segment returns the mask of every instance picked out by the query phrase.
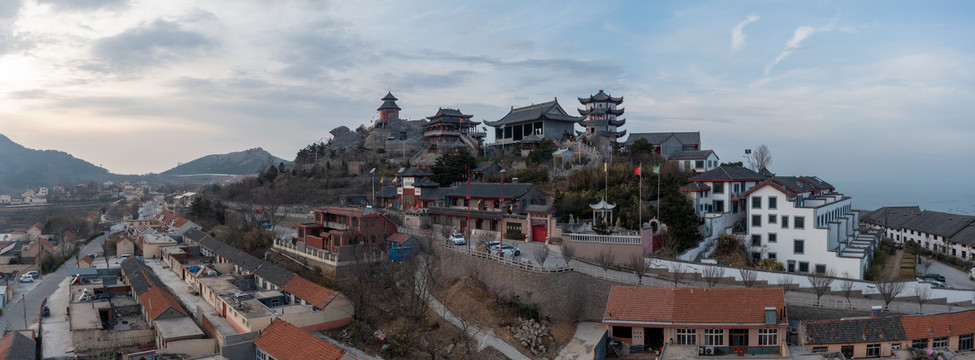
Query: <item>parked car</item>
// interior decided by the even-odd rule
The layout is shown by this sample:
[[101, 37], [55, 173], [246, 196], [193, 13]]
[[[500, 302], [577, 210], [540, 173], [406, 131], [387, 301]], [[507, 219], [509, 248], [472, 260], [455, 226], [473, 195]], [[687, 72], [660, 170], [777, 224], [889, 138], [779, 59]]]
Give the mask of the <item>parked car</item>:
[[489, 251], [500, 244], [500, 241], [491, 241], [486, 244], [486, 249]]
[[945, 282], [934, 280], [930, 280], [925, 282], [932, 284], [932, 287], [935, 288], [951, 288], [944, 283]]
[[971, 268], [968, 273], [971, 280], [975, 280], [975, 267]]
[[[503, 257], [520, 256], [521, 252], [519, 248], [512, 245], [506, 245], [501, 245], [501, 253]], [[491, 247], [490, 253], [494, 253], [498, 252], [498, 245]]]
[[31, 271], [24, 273], [23, 276], [29, 276], [33, 278], [31, 279], [39, 279], [40, 277], [39, 273], [36, 271]]
[[943, 275], [935, 273], [928, 273], [923, 276], [924, 281], [925, 280], [933, 280], [941, 282], [945, 282], [947, 280], [946, 279]]
[[452, 242], [455, 245], [466, 245], [467, 243], [466, 239], [464, 238], [463, 234], [459, 233], [452, 233], [448, 239], [448, 241]]
[[22, 283], [29, 283], [34, 282], [34, 278], [30, 276], [26, 275], [22, 275], [19, 281]]

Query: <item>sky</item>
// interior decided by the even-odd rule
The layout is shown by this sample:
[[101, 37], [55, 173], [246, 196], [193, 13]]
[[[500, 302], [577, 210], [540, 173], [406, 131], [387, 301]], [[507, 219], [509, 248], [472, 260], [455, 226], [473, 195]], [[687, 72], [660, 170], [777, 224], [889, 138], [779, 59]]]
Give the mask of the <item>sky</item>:
[[62, 150], [119, 174], [157, 173], [204, 155], [261, 147], [282, 158], [293, 159], [298, 149], [327, 137], [333, 127], [369, 125], [387, 90], [399, 98], [401, 117], [416, 119], [435, 114], [438, 107], [458, 108], [478, 120], [498, 120], [511, 108], [557, 99], [572, 114], [580, 105], [574, 98], [604, 91], [623, 98], [628, 132], [701, 131], [702, 147], [714, 149], [722, 161], [741, 161], [745, 150], [765, 143], [773, 152], [772, 171], [790, 175], [816, 175], [832, 183], [896, 205], [901, 195], [934, 190], [947, 200], [975, 205], [975, 190], [968, 189], [975, 174], [975, 125], [974, 121], [975, 2], [861, 1], [599, 1], [372, 1], [4, 0], [0, 2], [0, 133], [29, 148]]

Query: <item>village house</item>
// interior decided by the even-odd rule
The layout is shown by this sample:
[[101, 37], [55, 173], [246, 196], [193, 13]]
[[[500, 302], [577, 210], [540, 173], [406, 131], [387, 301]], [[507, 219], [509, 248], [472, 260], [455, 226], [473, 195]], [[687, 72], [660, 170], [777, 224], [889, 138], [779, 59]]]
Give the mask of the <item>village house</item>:
[[719, 235], [723, 233], [731, 234], [736, 225], [744, 224], [746, 209], [743, 193], [747, 191], [768, 178], [767, 177], [749, 169], [737, 166], [721, 166], [701, 174], [691, 177], [688, 184], [679, 189], [691, 200], [697, 213], [704, 221], [702, 234], [707, 241], [712, 241]]
[[880, 235], [873, 233], [859, 233], [859, 212], [853, 210], [851, 198], [834, 191], [833, 186], [817, 177], [799, 177], [775, 176], [751, 188], [742, 195], [740, 203], [745, 204], [747, 210], [746, 245], [754, 262], [769, 258], [782, 262], [787, 272], [812, 273], [862, 279], [870, 263], [874, 248], [879, 245]]
[[547, 197], [531, 183], [459, 183], [452, 187], [436, 189], [438, 196], [430, 201], [434, 204], [427, 209], [433, 223], [463, 233], [476, 240], [482, 234], [487, 237], [496, 238], [499, 232], [503, 232], [508, 239], [546, 242], [552, 237], [561, 237], [561, 228], [555, 226], [554, 209], [547, 204]]
[[923, 211], [916, 207], [885, 207], [866, 214], [861, 221], [866, 225], [883, 231], [885, 235], [897, 243], [902, 244], [913, 242], [928, 250], [941, 253], [958, 259], [970, 261], [975, 260], [975, 216], [961, 215], [927, 210]]
[[379, 212], [369, 208], [352, 208], [330, 207], [314, 210], [314, 222], [297, 224], [297, 236], [289, 240], [275, 240], [275, 247], [335, 266], [339, 262], [352, 261], [373, 251], [385, 251], [388, 238], [397, 232], [397, 226], [384, 215]]
[[283, 320], [274, 319], [269, 326], [262, 330], [254, 342], [256, 349], [256, 359], [261, 360], [305, 360], [309, 359], [330, 360], [355, 360], [356, 357], [322, 339], [308, 333]]
[[627, 139], [625, 143], [626, 148], [632, 146], [634, 142], [639, 139], [643, 139], [651, 145], [653, 152], [667, 158], [680, 151], [692, 151], [701, 150], [700, 132], [655, 132], [651, 133], [632, 133]]
[[714, 169], [718, 167], [719, 163], [719, 157], [711, 150], [682, 150], [674, 153], [667, 159], [676, 163], [681, 171], [690, 172], [701, 174]]
[[0, 360], [14, 360], [33, 359], [37, 358], [37, 344], [34, 338], [34, 332], [30, 330], [24, 330], [20, 331], [12, 331], [8, 333], [0, 339]]
[[205, 337], [203, 330], [198, 326], [154, 272], [141, 259], [130, 257], [121, 263], [120, 267], [127, 284], [131, 287], [131, 293], [141, 307], [144, 319], [156, 332], [155, 343], [158, 348], [166, 348], [172, 343], [184, 340], [201, 339]]
[[[693, 347], [692, 353], [704, 355], [751, 354], [765, 354], [788, 355], [785, 345], [786, 333], [789, 325], [785, 307], [784, 294], [782, 288], [663, 288], [632, 286], [613, 286], [607, 304], [602, 323], [609, 326], [611, 339], [624, 343], [624, 352], [632, 347], [647, 352], [660, 349], [667, 343], [667, 351], [676, 350], [682, 347]], [[668, 358], [666, 353], [661, 353], [661, 358]]]
[[935, 314], [908, 315], [897, 317], [879, 317], [801, 322], [797, 328], [799, 345], [807, 347], [812, 353], [841, 353], [847, 358], [873, 358], [893, 356], [897, 350], [909, 348], [921, 349], [946, 347], [960, 353], [971, 353], [975, 348], [975, 310], [968, 310]]

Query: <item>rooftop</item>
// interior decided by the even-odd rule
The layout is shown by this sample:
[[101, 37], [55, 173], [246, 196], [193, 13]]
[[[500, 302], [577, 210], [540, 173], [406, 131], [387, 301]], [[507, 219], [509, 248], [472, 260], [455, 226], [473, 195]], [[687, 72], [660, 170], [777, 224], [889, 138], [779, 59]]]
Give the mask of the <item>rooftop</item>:
[[336, 359], [342, 359], [345, 354], [343, 350], [280, 319], [274, 319], [271, 323], [254, 341], [254, 345], [278, 360], [292, 360], [319, 359], [323, 360]]
[[774, 307], [777, 312], [776, 320], [778, 324], [786, 323], [784, 294], [781, 288], [663, 288], [624, 286], [613, 286], [602, 322], [673, 323], [751, 324], [765, 324], [765, 307]]
[[518, 124], [530, 121], [543, 119], [576, 123], [584, 118], [569, 115], [558, 103], [556, 100], [551, 101], [518, 108], [513, 108], [503, 117], [499, 120], [495, 121], [485, 121], [485, 124], [494, 127], [498, 127], [515, 124]]

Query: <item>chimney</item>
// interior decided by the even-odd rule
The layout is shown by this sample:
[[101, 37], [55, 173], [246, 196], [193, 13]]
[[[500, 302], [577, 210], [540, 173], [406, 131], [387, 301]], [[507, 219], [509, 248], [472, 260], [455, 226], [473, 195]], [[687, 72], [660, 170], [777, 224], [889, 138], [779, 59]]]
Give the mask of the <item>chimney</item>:
[[882, 306], [878, 305], [874, 305], [876, 306], [871, 306], [871, 310], [870, 315], [871, 318], [878, 318], [882, 317]]
[[765, 324], [768, 325], [773, 325], [777, 324], [776, 313], [776, 308], [774, 307], [766, 307], [764, 308], [765, 312]]

